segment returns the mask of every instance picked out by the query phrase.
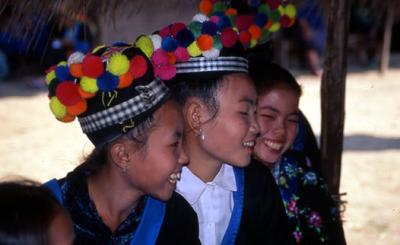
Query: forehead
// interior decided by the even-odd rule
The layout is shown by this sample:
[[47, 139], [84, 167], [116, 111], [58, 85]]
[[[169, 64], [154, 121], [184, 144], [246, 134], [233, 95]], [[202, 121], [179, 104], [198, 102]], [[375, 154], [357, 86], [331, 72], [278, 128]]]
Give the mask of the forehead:
[[250, 77], [246, 74], [231, 74], [224, 77], [224, 86], [221, 87], [218, 94], [221, 99], [226, 99], [240, 101], [244, 99], [251, 100], [255, 102], [257, 98], [257, 94], [253, 83]]
[[[154, 115], [156, 122], [156, 130], [157, 132], [157, 128], [162, 129], [168, 128], [169, 130], [173, 128], [178, 128], [182, 127], [182, 121], [183, 119], [181, 110], [179, 105], [175, 102], [170, 100], [171, 101], [168, 101], [159, 108], [154, 114]], [[176, 132], [172, 132], [170, 133], [174, 133]]]

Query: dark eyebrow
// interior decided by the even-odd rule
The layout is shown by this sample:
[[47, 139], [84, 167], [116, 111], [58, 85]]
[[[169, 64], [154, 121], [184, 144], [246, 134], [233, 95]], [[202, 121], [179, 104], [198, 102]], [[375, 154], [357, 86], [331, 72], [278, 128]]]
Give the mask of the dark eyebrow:
[[240, 100], [239, 101], [239, 102], [243, 102], [248, 103], [252, 105], [255, 105], [256, 103], [256, 101], [252, 99], [248, 98], [244, 98]]

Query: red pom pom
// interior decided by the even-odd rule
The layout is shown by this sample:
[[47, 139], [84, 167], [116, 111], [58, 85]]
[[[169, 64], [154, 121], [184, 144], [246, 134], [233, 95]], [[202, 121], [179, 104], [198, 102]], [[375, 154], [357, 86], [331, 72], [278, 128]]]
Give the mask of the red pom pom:
[[76, 104], [81, 101], [81, 98], [78, 89], [77, 85], [72, 82], [67, 81], [59, 84], [56, 89], [56, 96], [61, 103], [66, 106], [71, 106]]
[[251, 36], [250, 32], [246, 31], [242, 31], [241, 33], [240, 31], [239, 38], [240, 42], [244, 45], [243, 46], [247, 47], [249, 44], [251, 40]]
[[161, 79], [165, 81], [168, 80], [172, 79], [176, 74], [176, 67], [173, 65], [163, 65], [156, 68], [156, 75]]
[[197, 44], [200, 49], [200, 50], [205, 51], [210, 50], [213, 46], [213, 37], [209, 35], [203, 34], [204, 35], [200, 35], [197, 40]]
[[146, 59], [142, 56], [140, 55], [136, 55], [130, 62], [130, 67], [129, 72], [133, 75], [134, 79], [136, 79], [141, 77], [146, 73], [148, 68]]
[[164, 65], [168, 63], [169, 56], [168, 58], [167, 52], [162, 49], [158, 49], [153, 53], [151, 58], [152, 62], [156, 65]]
[[229, 48], [234, 46], [237, 41], [237, 33], [231, 28], [226, 28], [222, 31], [221, 36], [221, 42], [223, 46], [224, 47]]
[[185, 62], [189, 60], [190, 58], [190, 56], [186, 48], [180, 47], [178, 47], [174, 52], [176, 59], [180, 62]]
[[171, 33], [174, 38], [176, 38], [177, 33], [181, 30], [186, 28], [186, 25], [183, 23], [177, 22], [179, 23], [174, 23], [171, 27]]
[[95, 78], [99, 77], [104, 71], [104, 67], [100, 57], [92, 55], [88, 55], [83, 59], [82, 64], [82, 71], [83, 75], [88, 77]]
[[253, 21], [253, 17], [249, 15], [238, 15], [236, 19], [236, 24], [239, 31], [247, 29], [252, 23]]
[[171, 35], [170, 27], [168, 26], [167, 26], [163, 28], [159, 31], [159, 35], [163, 38]]
[[283, 15], [280, 19], [280, 23], [283, 28], [286, 28], [292, 25], [290, 24], [293, 24], [292, 21], [292, 19], [286, 15]]
[[280, 3], [280, 1], [278, 0], [267, 0], [267, 4], [268, 4], [271, 10], [274, 10], [279, 7]]

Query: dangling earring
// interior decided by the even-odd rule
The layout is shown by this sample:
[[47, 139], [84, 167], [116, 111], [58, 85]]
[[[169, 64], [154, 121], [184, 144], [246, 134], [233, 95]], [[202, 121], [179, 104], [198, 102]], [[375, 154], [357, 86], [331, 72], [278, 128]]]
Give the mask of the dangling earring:
[[125, 164], [122, 166], [122, 171], [125, 175], [127, 173], [129, 169], [129, 165]]
[[201, 141], [204, 141], [205, 139], [205, 135], [203, 130], [202, 129], [201, 127], [200, 130], [200, 137]]

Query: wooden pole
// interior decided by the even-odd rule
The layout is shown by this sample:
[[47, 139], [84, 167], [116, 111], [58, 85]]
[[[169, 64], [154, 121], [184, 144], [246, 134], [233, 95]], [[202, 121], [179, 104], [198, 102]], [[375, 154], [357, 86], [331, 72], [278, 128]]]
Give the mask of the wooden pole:
[[[345, 91], [347, 64], [346, 49], [347, 47], [350, 1], [346, 0], [336, 0], [330, 2], [328, 21], [325, 58], [321, 86], [321, 166], [322, 174], [326, 181], [329, 189], [332, 195], [339, 197], [340, 178], [341, 170], [341, 159], [343, 147], [344, 117], [345, 119]], [[346, 244], [343, 230], [340, 226], [342, 240], [341, 244]]]
[[389, 67], [390, 53], [391, 40], [393, 23], [394, 21], [394, 14], [395, 4], [393, 0], [391, 1], [386, 1], [386, 5], [385, 7], [386, 13], [384, 30], [383, 43], [380, 62], [380, 73], [383, 74], [387, 71]]

